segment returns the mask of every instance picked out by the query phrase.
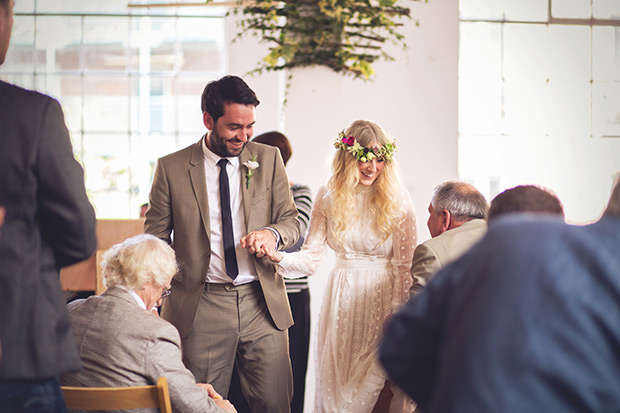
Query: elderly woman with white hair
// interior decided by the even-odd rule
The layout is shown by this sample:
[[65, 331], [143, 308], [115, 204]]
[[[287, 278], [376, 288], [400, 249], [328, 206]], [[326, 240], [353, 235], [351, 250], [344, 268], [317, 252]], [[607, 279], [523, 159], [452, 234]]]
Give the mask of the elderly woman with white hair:
[[193, 375], [182, 363], [179, 333], [174, 326], [149, 311], [170, 293], [169, 287], [172, 279], [178, 270], [174, 252], [165, 242], [151, 235], [141, 234], [114, 246], [103, 255], [102, 266], [104, 282], [108, 288], [103, 294], [68, 304], [69, 312], [83, 367], [81, 371], [66, 374], [61, 377], [61, 385], [74, 386], [99, 387], [132, 386], [154, 384], [160, 376], [166, 377], [169, 384], [172, 407], [175, 412], [235, 412], [234, 407], [214, 390], [210, 384], [196, 383]]
[[166, 243], [153, 236], [142, 234], [128, 239], [124, 242], [113, 246], [102, 256], [102, 272], [105, 285], [109, 288], [119, 288], [128, 292], [141, 307], [151, 310], [156, 305], [161, 304], [161, 300], [169, 294], [168, 288], [172, 278], [178, 270], [174, 252]]

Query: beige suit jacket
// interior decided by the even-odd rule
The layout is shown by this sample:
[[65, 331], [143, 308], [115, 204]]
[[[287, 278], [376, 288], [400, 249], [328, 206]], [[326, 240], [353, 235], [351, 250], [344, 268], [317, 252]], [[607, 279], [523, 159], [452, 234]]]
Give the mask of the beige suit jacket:
[[172, 406], [174, 412], [223, 412], [208, 395], [206, 391], [196, 386], [194, 376], [183, 364], [182, 359], [179, 333], [172, 324], [141, 308], [127, 291], [112, 287], [99, 296], [92, 296], [77, 303], [70, 303], [68, 307], [75, 337], [83, 366], [82, 371], [61, 375], [61, 385], [74, 386], [105, 387], [150, 385], [155, 384], [158, 378], [164, 376], [168, 381]]
[[[172, 244], [182, 269], [172, 282], [172, 294], [164, 303], [162, 316], [176, 326], [183, 338], [188, 335], [194, 320], [210, 260], [210, 226], [203, 150], [200, 142], [162, 158], [158, 162], [150, 195], [150, 209], [146, 212], [145, 231]], [[241, 165], [255, 155], [260, 166], [255, 169], [251, 184], [247, 189], [245, 177], [242, 181], [243, 205], [248, 232], [268, 226], [277, 230], [280, 235], [280, 250], [296, 243], [300, 233], [296, 210], [281, 156], [275, 147], [249, 142], [240, 156]], [[289, 328], [293, 323], [283, 278], [276, 273], [275, 266], [267, 259], [254, 258], [254, 262], [269, 312], [276, 327], [282, 330]]]
[[426, 285], [438, 270], [458, 258], [483, 237], [487, 229], [486, 221], [481, 219], [475, 219], [464, 223], [458, 227], [444, 232], [438, 236], [430, 239], [419, 245], [415, 248], [411, 271], [413, 279], [413, 284], [411, 288], [411, 295], [419, 293]]

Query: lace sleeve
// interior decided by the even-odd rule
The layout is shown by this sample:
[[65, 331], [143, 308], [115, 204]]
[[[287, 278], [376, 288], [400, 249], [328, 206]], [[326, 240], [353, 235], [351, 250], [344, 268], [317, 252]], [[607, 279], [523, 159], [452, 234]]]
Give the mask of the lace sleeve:
[[393, 308], [395, 309], [408, 300], [410, 293], [409, 291], [412, 284], [412, 278], [410, 273], [413, 255], [417, 240], [416, 216], [412, 200], [407, 190], [403, 188], [401, 194], [401, 206], [405, 213], [404, 221], [400, 225], [394, 229], [393, 238], [393, 252], [392, 265], [394, 273]]
[[305, 242], [300, 251], [291, 253], [282, 252], [283, 258], [281, 262], [277, 265], [278, 271], [284, 278], [300, 278], [304, 276], [312, 275], [317, 269], [327, 250], [327, 221], [325, 212], [327, 188], [323, 187], [318, 192], [312, 211], [308, 235]]

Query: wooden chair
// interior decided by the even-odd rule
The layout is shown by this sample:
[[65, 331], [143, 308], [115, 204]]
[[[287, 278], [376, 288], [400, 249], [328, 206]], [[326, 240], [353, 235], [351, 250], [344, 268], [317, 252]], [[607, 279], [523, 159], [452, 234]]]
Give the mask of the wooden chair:
[[165, 377], [160, 377], [155, 385], [127, 387], [75, 387], [61, 386], [68, 410], [115, 410], [145, 408], [159, 408], [162, 413], [172, 413], [170, 398], [167, 380]]
[[96, 225], [96, 230], [98, 242], [98, 246], [95, 254], [86, 260], [61, 269], [60, 276], [61, 287], [65, 291], [94, 291], [98, 295], [105, 291], [101, 274], [100, 262], [102, 254], [115, 244], [119, 243], [132, 236], [143, 233], [144, 218], [139, 219], [98, 219]]

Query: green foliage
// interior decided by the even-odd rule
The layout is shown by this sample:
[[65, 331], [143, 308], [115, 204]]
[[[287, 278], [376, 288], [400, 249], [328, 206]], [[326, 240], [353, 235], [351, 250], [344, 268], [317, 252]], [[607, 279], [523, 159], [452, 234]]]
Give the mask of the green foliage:
[[327, 66], [337, 72], [367, 80], [374, 74], [373, 63], [379, 59], [394, 60], [382, 50], [383, 45], [388, 42], [406, 47], [403, 36], [396, 29], [404, 24], [396, 21], [405, 18], [411, 18], [409, 7], [396, 6], [397, 0], [288, 0], [284, 1], [259, 0], [251, 2], [240, 2], [233, 13], [242, 13], [239, 36], [251, 34], [270, 44], [269, 51], [253, 72], [273, 71], [301, 67], [319, 65]]

